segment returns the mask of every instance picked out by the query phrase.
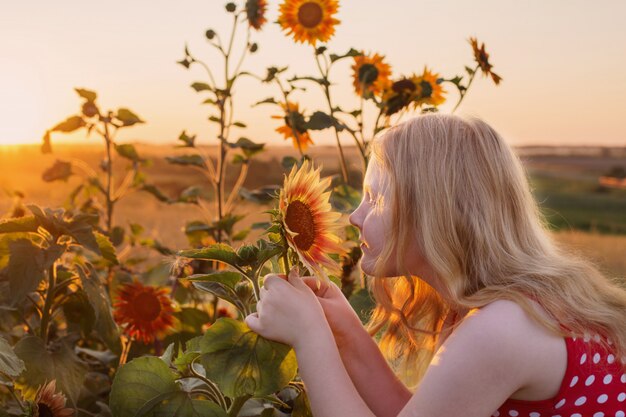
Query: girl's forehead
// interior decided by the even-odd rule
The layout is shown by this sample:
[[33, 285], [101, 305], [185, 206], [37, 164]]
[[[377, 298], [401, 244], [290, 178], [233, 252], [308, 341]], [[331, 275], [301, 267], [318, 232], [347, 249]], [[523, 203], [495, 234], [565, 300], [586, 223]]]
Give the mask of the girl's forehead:
[[381, 168], [379, 164], [372, 158], [368, 164], [365, 175], [363, 185], [365, 190], [369, 190], [373, 189], [379, 191], [383, 191], [387, 188], [388, 182], [388, 177]]

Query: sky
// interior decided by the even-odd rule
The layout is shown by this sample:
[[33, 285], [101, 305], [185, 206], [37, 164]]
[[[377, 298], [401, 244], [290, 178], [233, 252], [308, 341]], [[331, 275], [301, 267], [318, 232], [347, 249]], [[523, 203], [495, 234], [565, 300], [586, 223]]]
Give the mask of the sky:
[[[395, 76], [421, 72], [425, 65], [447, 78], [462, 73], [464, 66], [472, 63], [473, 55], [467, 39], [473, 35], [486, 44], [493, 70], [504, 78], [499, 87], [483, 76], [477, 78], [456, 114], [479, 116], [491, 124], [513, 145], [626, 145], [626, 24], [626, 2], [619, 0], [590, 1], [574, 0], [472, 0], [342, 0], [336, 17], [341, 21], [327, 47], [337, 54], [352, 48], [384, 54]], [[172, 144], [183, 130], [198, 136], [197, 143], [216, 144], [216, 130], [207, 119], [213, 109], [201, 103], [208, 95], [195, 92], [190, 86], [194, 81], [206, 81], [202, 68], [186, 69], [175, 62], [182, 59], [185, 43], [193, 55], [207, 62], [218, 78], [223, 77], [220, 56], [208, 43], [204, 34], [210, 27], [226, 38], [231, 27], [231, 16], [224, 11], [224, 0], [147, 0], [92, 2], [81, 0], [30, 0], [17, 2], [0, 0], [0, 144], [39, 142], [45, 131], [70, 115], [79, 113], [81, 103], [73, 88], [96, 90], [101, 109], [129, 108], [147, 122], [121, 131], [118, 141]], [[288, 75], [317, 76], [311, 45], [297, 44], [275, 24], [280, 1], [269, 0], [268, 23], [251, 38], [259, 44], [259, 51], [246, 59], [242, 68], [262, 76], [268, 66], [289, 66]], [[276, 86], [245, 78], [235, 90], [235, 119], [243, 121], [249, 127], [234, 131], [233, 140], [240, 136], [275, 145], [288, 144], [275, 130], [282, 121], [270, 118], [281, 110], [271, 105], [252, 107], [255, 102], [280, 93]], [[331, 75], [333, 100], [346, 109], [357, 109], [359, 102], [353, 91], [349, 59], [335, 66]], [[322, 91], [311, 83], [307, 90], [294, 96], [308, 113], [326, 109]], [[84, 131], [74, 134], [54, 133], [51, 141], [95, 142], [95, 136], [85, 138]], [[329, 130], [311, 133], [315, 144], [333, 144], [334, 137]], [[450, 112], [458, 97], [449, 84], [446, 104], [439, 107], [441, 112]], [[374, 108], [366, 108], [366, 120], [374, 120]], [[234, 41], [241, 48], [243, 35]], [[345, 137], [342, 142], [350, 145], [352, 139]]]

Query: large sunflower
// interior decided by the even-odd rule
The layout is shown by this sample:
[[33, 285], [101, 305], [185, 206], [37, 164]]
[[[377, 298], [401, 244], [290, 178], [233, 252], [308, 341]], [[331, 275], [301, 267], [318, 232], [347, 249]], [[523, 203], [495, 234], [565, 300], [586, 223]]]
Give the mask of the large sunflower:
[[135, 280], [134, 282], [123, 285], [119, 291], [114, 306], [114, 318], [120, 325], [125, 326], [125, 331], [132, 339], [142, 341], [146, 344], [153, 342], [155, 338], [161, 336], [174, 325], [173, 308], [168, 296], [168, 289], [146, 286]]
[[56, 380], [53, 380], [38, 389], [35, 398], [35, 404], [33, 417], [70, 417], [74, 415], [74, 410], [70, 408], [66, 408], [66, 397], [62, 392], [56, 393]]
[[486, 76], [490, 76], [495, 84], [498, 85], [502, 78], [498, 75], [492, 72], [492, 64], [489, 63], [489, 54], [485, 50], [485, 46], [484, 42], [480, 47], [476, 38], [469, 38], [469, 42], [472, 47], [474, 55], [474, 59], [479, 66], [485, 77]]
[[341, 269], [338, 263], [328, 256], [329, 253], [343, 255], [346, 251], [336, 233], [342, 226], [339, 221], [341, 217], [340, 213], [332, 212], [329, 198], [331, 193], [325, 191], [332, 181], [330, 177], [320, 180], [320, 168], [314, 170], [309, 160], [305, 160], [299, 170], [295, 165], [286, 179], [279, 195], [279, 210], [286, 233], [286, 238], [289, 245], [297, 254], [301, 262], [312, 272], [325, 281], [330, 280], [322, 267], [326, 268], [330, 273], [337, 276], [341, 275]]
[[247, 0], [245, 8], [247, 19], [250, 26], [251, 27], [257, 30], [259, 30], [266, 21], [265, 15], [267, 7], [267, 3], [266, 0]]
[[445, 97], [443, 96], [446, 92], [442, 87], [439, 80], [439, 75], [428, 70], [428, 68], [425, 68], [423, 74], [416, 78], [416, 84], [417, 88], [416, 92], [416, 96], [413, 103], [414, 103], [415, 108], [419, 107], [424, 104], [435, 106], [437, 106], [445, 102]]
[[362, 55], [354, 57], [353, 73], [354, 85], [356, 94], [365, 96], [381, 94], [390, 83], [389, 78], [391, 74], [391, 67], [383, 61], [384, 57], [375, 53], [374, 55]]
[[338, 0], [285, 0], [280, 6], [280, 15], [277, 22], [289, 35], [293, 34], [295, 42], [307, 42], [315, 47], [317, 41], [324, 42], [331, 38], [335, 31], [334, 26], [341, 22], [333, 17], [338, 8]]
[[279, 103], [285, 113], [283, 116], [270, 116], [275, 119], [284, 119], [285, 125], [275, 128], [276, 132], [283, 134], [284, 138], [285, 139], [293, 138], [293, 147], [304, 152], [307, 148], [309, 144], [314, 144], [305, 126], [305, 120], [304, 115], [300, 112], [298, 103], [287, 101], [287, 103]]

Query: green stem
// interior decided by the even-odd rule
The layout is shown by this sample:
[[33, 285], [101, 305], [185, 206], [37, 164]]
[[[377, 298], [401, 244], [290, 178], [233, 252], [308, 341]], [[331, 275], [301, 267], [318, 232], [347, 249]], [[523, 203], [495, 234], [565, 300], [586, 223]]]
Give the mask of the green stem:
[[56, 283], [56, 264], [54, 264], [49, 268], [48, 275], [48, 287], [46, 297], [42, 311], [41, 328], [41, 337], [46, 345], [48, 339], [48, 330], [51, 312], [51, 308], [54, 295], [54, 291]]
[[[112, 198], [112, 168], [111, 145], [112, 144], [109, 131], [108, 122], [104, 122], [105, 133], [104, 137], [106, 145], [107, 161], [107, 170], [106, 175], [107, 179], [106, 188], [106, 197], [107, 201], [106, 204], [107, 208], [106, 229], [107, 234], [111, 235], [110, 234], [112, 226], [112, 220], [114, 205]], [[111, 112], [109, 112], [108, 117], [110, 120], [111, 116]]]
[[460, 96], [459, 100], [455, 106], [452, 111], [453, 114], [460, 105], [464, 98], [472, 83], [479, 68], [479, 65], [477, 65], [474, 70], [471, 76], [465, 89], [461, 93], [460, 91]]

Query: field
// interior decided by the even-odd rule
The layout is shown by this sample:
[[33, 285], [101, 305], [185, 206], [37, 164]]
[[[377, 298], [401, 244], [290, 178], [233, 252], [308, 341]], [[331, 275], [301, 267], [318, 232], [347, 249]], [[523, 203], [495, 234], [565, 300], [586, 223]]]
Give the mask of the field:
[[[614, 166], [626, 166], [626, 149], [562, 148], [518, 148], [530, 178], [533, 191], [552, 227], [556, 239], [594, 261], [610, 276], [626, 277], [626, 190], [606, 189], [598, 186], [598, 177]], [[0, 187], [5, 191], [20, 190], [25, 196], [24, 202], [52, 207], [63, 206], [69, 192], [81, 182], [79, 176], [73, 176], [66, 182], [45, 183], [41, 174], [57, 160], [81, 159], [93, 168], [98, 166], [102, 157], [101, 147], [91, 145], [55, 145], [53, 154], [42, 155], [38, 145], [16, 147], [0, 147]], [[140, 222], [151, 236], [169, 247], [179, 249], [187, 246], [186, 238], [182, 230], [187, 221], [200, 218], [201, 214], [197, 207], [183, 204], [168, 205], [160, 202], [147, 193], [135, 193], [122, 200], [116, 208], [115, 219], [120, 224]], [[171, 146], [137, 145], [140, 155], [151, 160], [151, 166], [146, 168], [149, 182], [156, 185], [167, 195], [175, 196], [190, 185], [204, 185], [207, 192], [209, 188], [203, 176], [185, 167], [171, 165], [165, 160], [165, 156], [185, 153]], [[245, 186], [249, 189], [280, 183], [285, 172], [280, 163], [284, 155], [296, 156], [296, 152], [290, 147], [272, 147], [253, 160]], [[338, 161], [336, 148], [329, 146], [315, 146], [309, 151], [314, 160], [323, 164], [323, 176], [338, 173]], [[267, 219], [256, 204], [242, 200], [235, 209], [238, 214], [249, 214], [241, 223], [241, 228]], [[360, 181], [355, 148], [348, 147], [346, 151], [355, 183]], [[14, 202], [7, 192], [0, 195], [0, 213], [6, 213]], [[125, 161], [117, 160], [114, 166], [119, 179], [127, 165]], [[236, 173], [229, 172], [227, 177], [232, 185]]]

